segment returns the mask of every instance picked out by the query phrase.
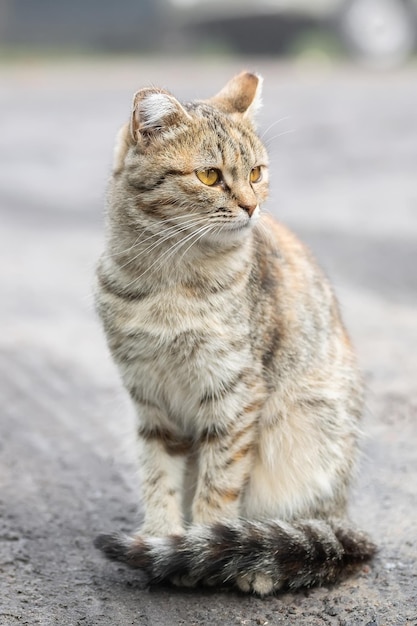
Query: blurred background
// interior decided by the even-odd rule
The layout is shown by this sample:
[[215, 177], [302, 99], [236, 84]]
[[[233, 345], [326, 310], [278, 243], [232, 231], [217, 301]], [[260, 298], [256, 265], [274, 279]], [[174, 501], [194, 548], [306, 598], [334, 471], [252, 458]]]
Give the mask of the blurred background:
[[110, 0], [71, 0], [0, 0], [0, 38], [3, 46], [72, 51], [119, 52], [163, 52], [167, 53], [230, 52], [250, 54], [276, 54], [293, 55], [312, 48], [322, 49], [323, 53], [344, 54], [382, 66], [396, 65], [409, 58], [415, 50], [417, 23], [417, 0], [258, 0], [157, 0], [125, 0], [115, 3]]

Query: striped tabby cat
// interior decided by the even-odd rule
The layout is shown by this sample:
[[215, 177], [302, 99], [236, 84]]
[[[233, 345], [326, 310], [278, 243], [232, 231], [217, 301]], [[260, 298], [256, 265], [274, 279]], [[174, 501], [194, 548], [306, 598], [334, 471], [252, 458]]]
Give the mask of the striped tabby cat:
[[259, 211], [268, 194], [268, 156], [253, 127], [253, 116], [260, 103], [260, 77], [242, 72], [210, 100], [182, 104], [162, 89], [146, 88], [136, 93], [130, 124], [123, 127], [117, 139], [114, 170], [110, 188], [106, 248], [98, 267], [97, 306], [112, 354], [138, 415], [137, 433], [145, 514], [143, 525], [133, 536], [100, 535], [95, 543], [108, 557], [146, 571], [152, 584], [169, 579], [181, 584], [237, 585], [241, 590], [266, 595], [284, 587], [295, 588], [334, 581], [342, 574], [373, 555], [374, 547], [365, 535], [353, 529], [345, 519], [347, 494], [354, 466], [363, 391], [352, 348], [340, 318], [337, 302], [327, 281], [306, 248], [286, 228]]

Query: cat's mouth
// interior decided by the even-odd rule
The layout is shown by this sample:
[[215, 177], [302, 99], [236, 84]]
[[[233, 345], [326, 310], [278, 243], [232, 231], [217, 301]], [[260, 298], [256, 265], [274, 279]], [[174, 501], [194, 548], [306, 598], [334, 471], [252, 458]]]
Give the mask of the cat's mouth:
[[223, 233], [237, 232], [246, 230], [253, 224], [250, 218], [245, 219], [239, 218], [237, 219], [228, 221], [221, 224], [221, 228], [219, 230], [220, 233], [225, 232]]
[[243, 221], [244, 220], [236, 222], [238, 223], [233, 223], [231, 224], [232, 230], [243, 230], [248, 228], [252, 226], [253, 224], [252, 220], [250, 218]]
[[236, 237], [238, 238], [247, 234], [248, 234], [257, 221], [257, 219], [253, 219], [249, 216], [245, 218], [241, 217], [222, 223], [220, 228], [216, 232], [216, 237], [220, 237], [222, 239], [228, 239]]
[[232, 231], [237, 230], [235, 231], [245, 230], [255, 225], [260, 215], [259, 204], [252, 213], [248, 213], [245, 211], [238, 215], [233, 219], [229, 221], [224, 224], [227, 230]]

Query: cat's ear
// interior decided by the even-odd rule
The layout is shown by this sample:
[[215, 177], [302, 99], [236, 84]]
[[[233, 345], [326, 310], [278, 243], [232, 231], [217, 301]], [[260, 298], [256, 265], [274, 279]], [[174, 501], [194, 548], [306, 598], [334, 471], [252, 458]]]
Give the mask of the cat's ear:
[[253, 73], [244, 72], [232, 78], [218, 94], [210, 100], [213, 104], [228, 113], [237, 114], [252, 120], [261, 105], [262, 77]]
[[167, 129], [180, 124], [191, 118], [175, 97], [168, 92], [160, 89], [148, 88], [144, 88], [137, 92], [134, 97], [130, 128], [131, 134], [134, 140], [138, 141], [142, 138], [148, 138], [153, 134], [162, 132]]

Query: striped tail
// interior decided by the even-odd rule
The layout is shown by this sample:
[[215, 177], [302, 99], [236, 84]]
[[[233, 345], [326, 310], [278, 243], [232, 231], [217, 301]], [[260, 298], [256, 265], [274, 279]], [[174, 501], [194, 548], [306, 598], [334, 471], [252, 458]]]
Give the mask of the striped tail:
[[140, 568], [148, 574], [150, 584], [171, 580], [188, 587], [200, 583], [213, 586], [236, 585], [243, 591], [266, 595], [283, 588], [294, 589], [335, 582], [344, 575], [350, 573], [359, 565], [373, 556], [376, 550], [375, 546], [365, 534], [353, 529], [344, 521], [305, 520], [292, 523], [277, 521], [259, 522], [241, 520], [224, 524], [220, 523], [210, 526], [191, 526], [184, 535], [159, 538], [135, 536], [131, 537], [118, 534], [98, 536], [94, 544], [110, 559], [123, 562], [133, 568]]

